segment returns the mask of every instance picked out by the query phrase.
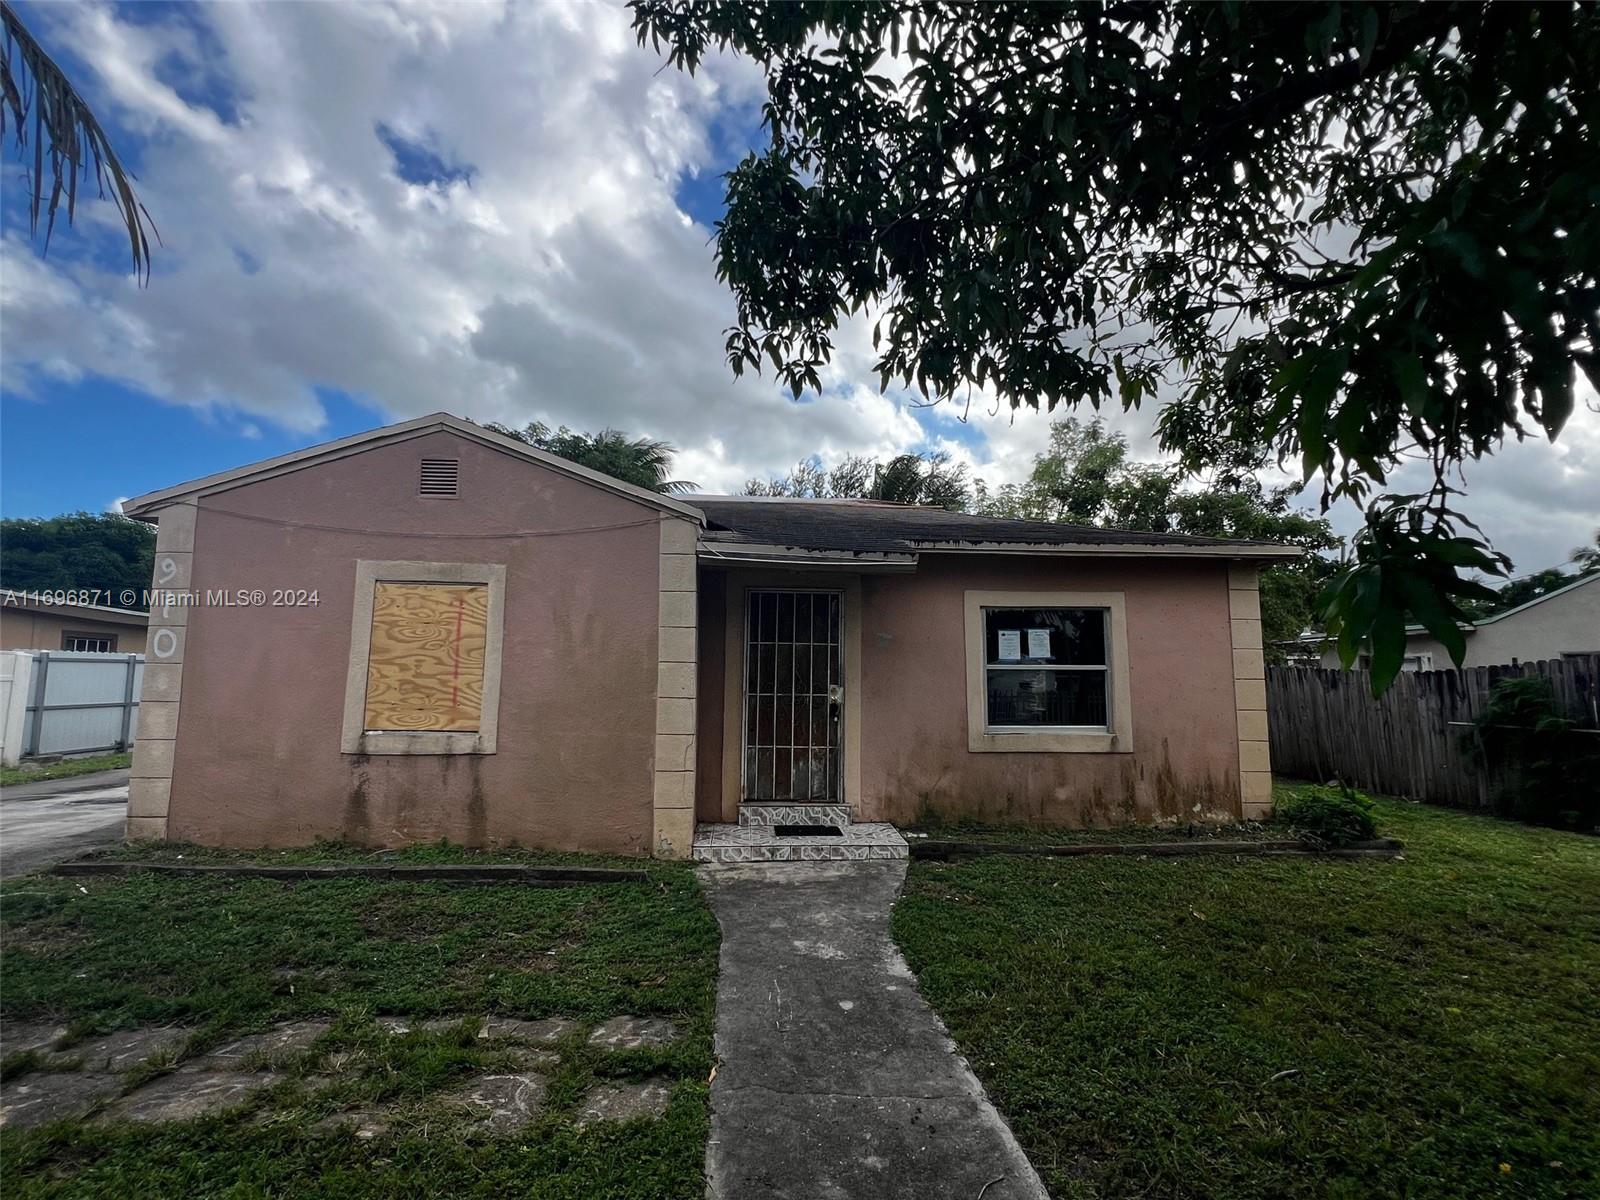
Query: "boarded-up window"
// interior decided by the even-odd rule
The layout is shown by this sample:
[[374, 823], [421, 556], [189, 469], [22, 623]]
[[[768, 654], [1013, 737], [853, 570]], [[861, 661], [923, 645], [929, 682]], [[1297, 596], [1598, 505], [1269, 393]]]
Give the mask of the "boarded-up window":
[[489, 587], [484, 584], [455, 584], [382, 582], [375, 584], [364, 723], [367, 730], [479, 731], [482, 711]]

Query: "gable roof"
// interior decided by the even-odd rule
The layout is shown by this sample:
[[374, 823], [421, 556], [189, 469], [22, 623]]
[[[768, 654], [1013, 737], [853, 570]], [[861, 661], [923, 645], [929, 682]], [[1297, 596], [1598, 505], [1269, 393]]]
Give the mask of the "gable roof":
[[700, 542], [713, 558], [720, 546], [736, 552], [763, 548], [876, 556], [899, 556], [924, 552], [1009, 552], [1223, 557], [1228, 558], [1293, 558], [1303, 553], [1298, 547], [1222, 538], [1111, 529], [1092, 526], [969, 515], [936, 508], [863, 500], [824, 500], [765, 497], [694, 496], [689, 499], [708, 519]]
[[148, 626], [149, 612], [96, 604], [51, 604], [42, 602], [34, 598], [38, 593], [8, 589], [0, 589], [0, 608], [7, 612], [45, 613], [62, 617], [139, 627]]
[[[1600, 573], [1593, 573], [1578, 578], [1558, 588], [1504, 611], [1471, 621], [1459, 627], [1463, 635], [1469, 637], [1480, 628], [1524, 612], [1552, 599], [1576, 590], [1583, 586], [1600, 582]], [[1273, 643], [1279, 645], [1333, 643], [1332, 639], [1322, 632], [1311, 631], [1289, 641]], [[1431, 635], [1425, 626], [1418, 624], [1408, 624], [1404, 630], [1408, 637], [1414, 636]]]
[[1475, 627], [1492, 624], [1523, 612], [1547, 601], [1575, 590], [1585, 585], [1600, 582], [1600, 572], [1584, 576], [1514, 607], [1480, 619], [1472, 623]]
[[390, 425], [138, 496], [122, 503], [122, 514], [144, 520], [159, 520], [159, 510], [182, 500], [218, 493], [265, 479], [329, 462], [384, 445], [397, 443], [436, 432], [449, 432], [646, 505], [700, 522], [703, 515], [690, 505], [590, 469], [447, 413], [438, 412], [412, 420]]

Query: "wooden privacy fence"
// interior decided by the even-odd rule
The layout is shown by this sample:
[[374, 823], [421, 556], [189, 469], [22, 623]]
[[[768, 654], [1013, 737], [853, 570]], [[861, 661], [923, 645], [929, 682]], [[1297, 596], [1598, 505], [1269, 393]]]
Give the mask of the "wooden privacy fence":
[[1373, 699], [1369, 672], [1271, 666], [1267, 671], [1267, 697], [1272, 768], [1279, 774], [1314, 780], [1339, 779], [1368, 791], [1469, 808], [1493, 808], [1497, 781], [1469, 759], [1464, 741], [1474, 719], [1485, 707], [1494, 684], [1502, 678], [1538, 675], [1549, 680], [1566, 715], [1588, 730], [1600, 729], [1600, 655], [1458, 670], [1401, 673], [1382, 698]]

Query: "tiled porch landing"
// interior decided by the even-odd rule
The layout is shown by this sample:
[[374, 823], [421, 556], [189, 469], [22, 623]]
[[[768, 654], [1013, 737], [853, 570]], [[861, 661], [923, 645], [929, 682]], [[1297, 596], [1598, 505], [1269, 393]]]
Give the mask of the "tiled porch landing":
[[[793, 804], [789, 805], [741, 805], [738, 824], [700, 823], [696, 828], [692, 857], [698, 861], [723, 863], [887, 860], [908, 858], [907, 842], [892, 825], [885, 823], [852, 824], [848, 805]], [[842, 835], [792, 836], [779, 835], [779, 827], [832, 826], [839, 828]]]

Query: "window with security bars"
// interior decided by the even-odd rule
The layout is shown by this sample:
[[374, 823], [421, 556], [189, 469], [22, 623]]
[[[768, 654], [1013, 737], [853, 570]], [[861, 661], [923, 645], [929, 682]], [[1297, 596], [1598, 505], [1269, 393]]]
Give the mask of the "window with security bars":
[[1104, 608], [985, 608], [983, 612], [987, 727], [991, 730], [1028, 729], [1108, 729], [1110, 711], [1107, 612]]
[[116, 636], [73, 633], [68, 632], [62, 635], [62, 650], [69, 652], [108, 653], [116, 651], [117, 641]]
[[754, 801], [835, 801], [840, 797], [843, 681], [840, 642], [841, 595], [832, 592], [754, 591], [749, 593], [746, 614], [744, 781], [744, 799]]

